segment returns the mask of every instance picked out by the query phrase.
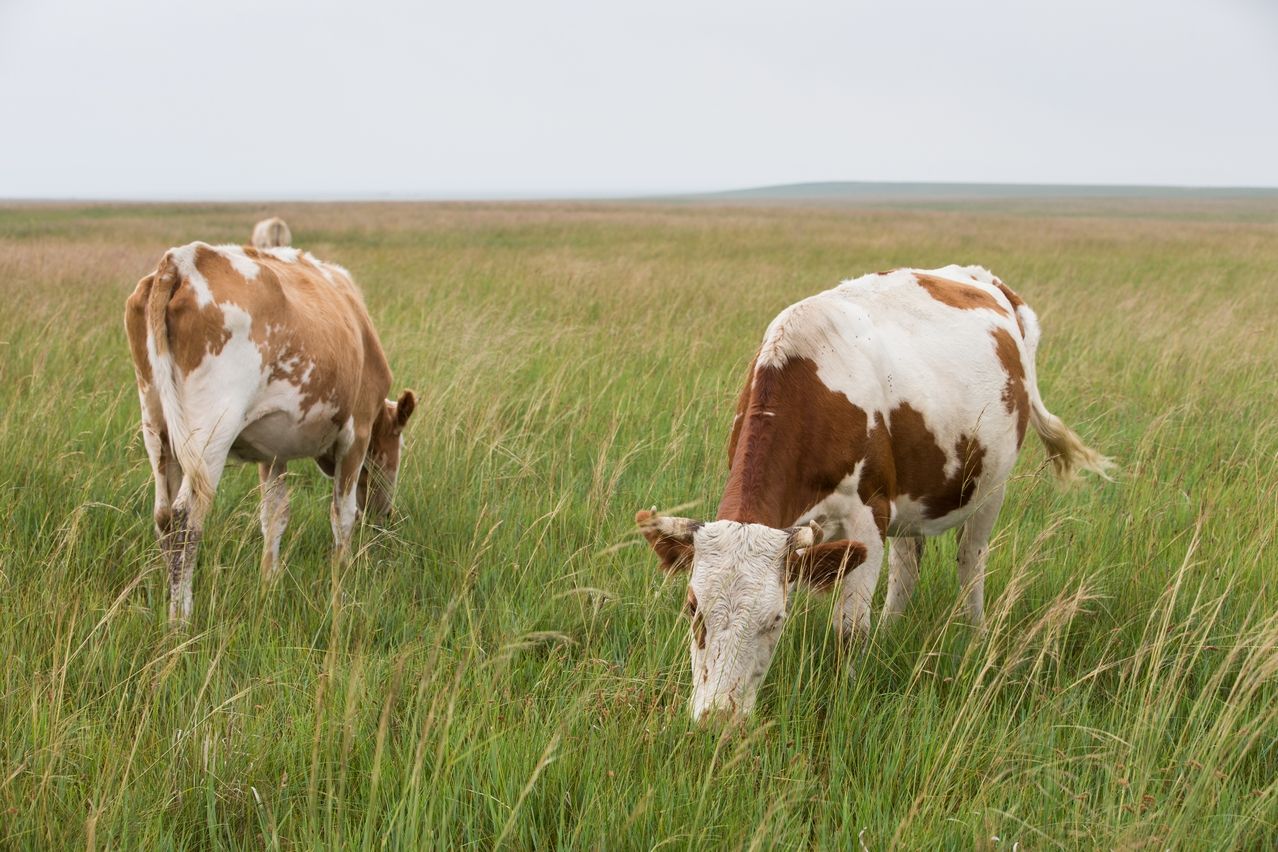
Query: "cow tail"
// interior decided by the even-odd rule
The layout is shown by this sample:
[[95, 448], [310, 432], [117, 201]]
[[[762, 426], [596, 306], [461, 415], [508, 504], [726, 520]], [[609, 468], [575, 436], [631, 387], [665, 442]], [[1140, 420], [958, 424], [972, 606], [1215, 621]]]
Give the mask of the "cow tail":
[[1115, 463], [1084, 443], [1079, 436], [1060, 419], [1046, 408], [1038, 389], [1035, 364], [1037, 347], [1041, 334], [1038, 318], [1027, 305], [1017, 306], [1017, 315], [1024, 330], [1028, 371], [1028, 388], [1030, 400], [1030, 422], [1046, 449], [1056, 477], [1063, 484], [1075, 479], [1080, 470], [1088, 471], [1112, 482], [1111, 472], [1117, 468]]
[[177, 267], [170, 254], [166, 253], [156, 270], [147, 305], [148, 325], [152, 356], [168, 356], [170, 352], [167, 323], [167, 314], [168, 304], [181, 280]]
[[278, 247], [287, 247], [291, 242], [291, 235], [284, 221], [277, 218], [270, 226], [270, 238], [273, 246]]
[[182, 397], [181, 374], [173, 358], [170, 342], [169, 317], [169, 303], [182, 281], [177, 265], [170, 253], [166, 253], [156, 270], [147, 305], [148, 355], [155, 389], [160, 401], [173, 452], [181, 468], [192, 499], [208, 504], [212, 499], [213, 493], [204, 458], [195, 444]]

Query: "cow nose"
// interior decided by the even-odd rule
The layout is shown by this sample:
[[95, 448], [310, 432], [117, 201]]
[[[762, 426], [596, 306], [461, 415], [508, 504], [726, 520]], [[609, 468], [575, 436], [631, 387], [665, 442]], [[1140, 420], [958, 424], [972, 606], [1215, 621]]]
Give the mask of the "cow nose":
[[704, 727], [713, 727], [718, 728], [727, 727], [735, 723], [737, 716], [733, 711], [727, 708], [717, 707], [714, 707], [702, 712], [696, 720], [698, 724]]
[[735, 702], [729, 698], [716, 699], [705, 705], [694, 709], [693, 716], [695, 722], [700, 725], [711, 727], [722, 727], [734, 724], [740, 720], [742, 716]]

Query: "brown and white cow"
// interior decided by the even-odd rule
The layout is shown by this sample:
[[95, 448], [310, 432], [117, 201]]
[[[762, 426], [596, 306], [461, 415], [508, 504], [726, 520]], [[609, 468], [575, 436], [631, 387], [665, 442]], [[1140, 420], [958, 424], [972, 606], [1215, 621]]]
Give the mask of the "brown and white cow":
[[251, 239], [251, 244], [256, 248], [261, 249], [290, 246], [292, 238], [291, 232], [286, 222], [277, 216], [259, 221], [253, 228]]
[[338, 558], [344, 557], [359, 509], [388, 513], [399, 466], [403, 429], [416, 404], [412, 391], [405, 391], [397, 401], [387, 400], [392, 375], [359, 291], [346, 270], [293, 248], [259, 249], [194, 243], [169, 250], [128, 299], [125, 322], [139, 390], [143, 436], [155, 479], [155, 525], [170, 578], [170, 620], [189, 618], [192, 608], [192, 582], [200, 533], [227, 460], [258, 462], [262, 489], [263, 573], [269, 577], [278, 570], [280, 540], [289, 515], [285, 471], [289, 460], [312, 457], [335, 482], [331, 518]]
[[870, 606], [888, 537], [892, 539], [885, 617], [900, 615], [914, 588], [925, 538], [959, 528], [958, 576], [968, 617], [975, 626], [983, 622], [983, 578], [987, 544], [1028, 424], [1045, 444], [1058, 477], [1066, 481], [1080, 468], [1105, 476], [1112, 465], [1045, 408], [1036, 384], [1035, 355], [1041, 332], [1036, 316], [1018, 295], [983, 268], [951, 266], [936, 270], [903, 269], [854, 279], [786, 308], [769, 326], [741, 393], [729, 443], [729, 477], [714, 521], [705, 523], [640, 511], [635, 519], [667, 571], [690, 570], [686, 611], [690, 618], [694, 719], [708, 712], [743, 715], [751, 711], [785, 619], [788, 585], [799, 579], [819, 588], [839, 587], [836, 626], [843, 635], [864, 639], [870, 630]]

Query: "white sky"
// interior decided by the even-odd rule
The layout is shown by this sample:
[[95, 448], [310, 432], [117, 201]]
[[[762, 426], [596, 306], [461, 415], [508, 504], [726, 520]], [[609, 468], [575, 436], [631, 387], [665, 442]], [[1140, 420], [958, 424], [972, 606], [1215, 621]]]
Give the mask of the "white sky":
[[872, 180], [1278, 186], [1278, 0], [789, 0], [773, 3], [678, 0], [479, 0], [270, 2], [259, 0], [0, 0], [0, 197], [163, 198], [468, 197], [635, 193], [724, 189], [795, 181]]

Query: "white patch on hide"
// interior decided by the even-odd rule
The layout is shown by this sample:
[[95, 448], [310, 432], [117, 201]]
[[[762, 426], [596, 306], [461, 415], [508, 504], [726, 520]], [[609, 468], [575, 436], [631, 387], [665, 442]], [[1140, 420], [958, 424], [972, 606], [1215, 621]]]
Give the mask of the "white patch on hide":
[[259, 249], [259, 251], [278, 260], [288, 263], [296, 263], [300, 254], [299, 249], [292, 247], [271, 247]]
[[241, 246], [233, 245], [221, 245], [214, 247], [216, 251], [228, 260], [236, 272], [247, 281], [255, 280], [260, 272], [260, 265], [246, 254]]
[[171, 249], [168, 255], [176, 265], [180, 277], [188, 283], [195, 294], [197, 305], [202, 308], [212, 304], [214, 299], [211, 289], [207, 280], [197, 268], [195, 260], [197, 249], [201, 247], [211, 249], [208, 245], [201, 242], [194, 242], [187, 245]]

